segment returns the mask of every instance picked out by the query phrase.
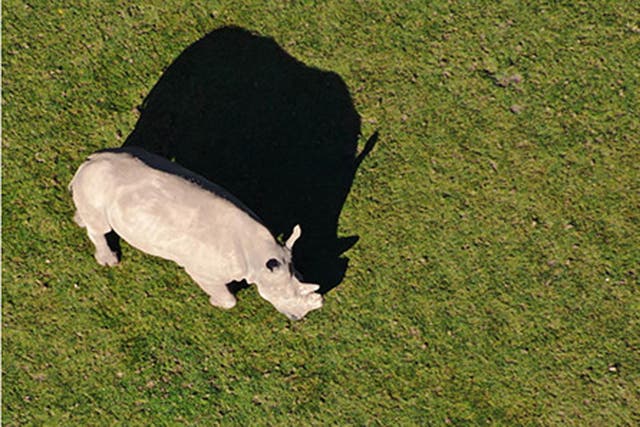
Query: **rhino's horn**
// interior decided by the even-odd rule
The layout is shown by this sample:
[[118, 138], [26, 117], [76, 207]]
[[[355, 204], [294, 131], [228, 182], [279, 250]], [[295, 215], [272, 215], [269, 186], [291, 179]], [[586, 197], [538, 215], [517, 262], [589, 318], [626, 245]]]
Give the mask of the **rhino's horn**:
[[288, 238], [285, 244], [286, 247], [291, 250], [294, 244], [300, 236], [301, 234], [301, 229], [300, 225], [296, 225], [293, 229], [291, 236]]
[[302, 286], [301, 284], [301, 289], [300, 294], [303, 295], [307, 295], [312, 293], [315, 292], [320, 289], [320, 286], [316, 284], [303, 284]]

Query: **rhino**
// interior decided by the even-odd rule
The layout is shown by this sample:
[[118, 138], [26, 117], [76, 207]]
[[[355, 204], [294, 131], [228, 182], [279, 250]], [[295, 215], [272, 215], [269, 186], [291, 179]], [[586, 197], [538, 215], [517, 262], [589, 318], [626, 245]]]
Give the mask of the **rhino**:
[[119, 256], [108, 244], [106, 235], [113, 231], [132, 246], [146, 253], [177, 262], [209, 296], [209, 301], [214, 306], [229, 309], [235, 306], [237, 301], [227, 284], [243, 280], [250, 284], [255, 284], [260, 295], [291, 320], [299, 320], [312, 310], [320, 308], [324, 302], [318, 284], [304, 283], [292, 264], [292, 248], [302, 232], [297, 224], [284, 245], [280, 244], [254, 213], [223, 188], [173, 162], [137, 147], [99, 150], [80, 165], [69, 186], [76, 209], [74, 220], [81, 227], [86, 228], [88, 236], [95, 247], [95, 258], [100, 265], [113, 266], [119, 263]]

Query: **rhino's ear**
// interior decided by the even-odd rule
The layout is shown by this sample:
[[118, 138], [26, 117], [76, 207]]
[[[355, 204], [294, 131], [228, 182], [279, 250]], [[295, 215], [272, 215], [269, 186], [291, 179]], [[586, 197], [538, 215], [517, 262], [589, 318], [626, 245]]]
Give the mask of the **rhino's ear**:
[[291, 250], [294, 244], [300, 236], [301, 234], [301, 229], [300, 225], [296, 225], [293, 229], [291, 236], [288, 238], [285, 244], [286, 247]]

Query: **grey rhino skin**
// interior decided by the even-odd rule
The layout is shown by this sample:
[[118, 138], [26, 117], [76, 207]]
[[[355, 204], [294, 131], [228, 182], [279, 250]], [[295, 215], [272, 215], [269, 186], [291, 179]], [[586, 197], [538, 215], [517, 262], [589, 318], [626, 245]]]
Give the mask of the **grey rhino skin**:
[[259, 294], [290, 319], [297, 320], [323, 305], [322, 296], [316, 292], [320, 285], [300, 282], [292, 263], [291, 249], [302, 232], [298, 224], [284, 246], [278, 243], [267, 229], [252, 212], [226, 190], [174, 163], [136, 147], [102, 150], [92, 154], [78, 169], [69, 186], [77, 210], [74, 219], [78, 225], [85, 228], [96, 249], [95, 258], [100, 265], [111, 266], [118, 264], [118, 257], [108, 246], [105, 235], [113, 230], [132, 246], [144, 252], [177, 262], [209, 296], [212, 305], [228, 309], [236, 305], [236, 299], [227, 286], [229, 282], [244, 280], [256, 284]]

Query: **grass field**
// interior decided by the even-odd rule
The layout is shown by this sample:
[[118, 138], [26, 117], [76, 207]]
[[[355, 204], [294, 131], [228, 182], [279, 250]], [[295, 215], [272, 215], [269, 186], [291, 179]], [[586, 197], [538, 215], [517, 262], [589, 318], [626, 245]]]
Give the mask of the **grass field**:
[[[78, 1], [3, 1], [2, 278], [2, 425], [557, 425], [628, 426], [640, 424], [640, 8], [632, 1], [539, 2], [305, 1], [258, 2]], [[95, 263], [90, 242], [72, 220], [74, 208], [66, 186], [84, 157], [100, 148], [121, 146], [136, 125], [140, 105], [170, 64], [189, 46], [213, 30], [231, 24], [272, 39], [287, 53], [309, 67], [334, 72], [344, 81], [362, 122], [359, 149], [378, 130], [379, 141], [358, 170], [339, 218], [339, 235], [361, 237], [346, 254], [350, 263], [343, 281], [326, 295], [325, 307], [291, 323], [260, 297], [253, 287], [240, 292], [238, 306], [229, 312], [210, 307], [206, 296], [176, 264], [145, 255], [124, 244], [123, 264], [110, 270]]]

